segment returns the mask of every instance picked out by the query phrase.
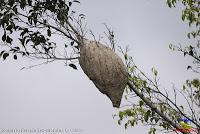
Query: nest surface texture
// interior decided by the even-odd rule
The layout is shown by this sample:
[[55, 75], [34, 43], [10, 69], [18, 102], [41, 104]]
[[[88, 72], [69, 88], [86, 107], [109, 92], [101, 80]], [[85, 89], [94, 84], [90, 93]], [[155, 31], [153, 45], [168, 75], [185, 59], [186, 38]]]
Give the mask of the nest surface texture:
[[94, 41], [84, 40], [83, 42], [84, 44], [80, 46], [80, 56], [79, 61], [80, 65], [84, 72], [86, 74], [99, 90], [102, 93], [108, 96], [112, 103], [113, 107], [117, 107], [118, 108], [120, 106], [121, 100], [123, 93], [128, 81], [128, 75], [124, 65], [120, 57], [110, 48], [104, 45], [99, 42]]

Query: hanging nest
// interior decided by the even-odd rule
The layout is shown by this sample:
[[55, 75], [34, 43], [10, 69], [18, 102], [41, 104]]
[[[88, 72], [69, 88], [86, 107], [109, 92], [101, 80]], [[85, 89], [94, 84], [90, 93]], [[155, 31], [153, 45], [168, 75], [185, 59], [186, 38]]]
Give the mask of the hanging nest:
[[128, 75], [124, 65], [122, 61], [118, 55], [110, 48], [104, 45], [99, 42], [94, 41], [90, 41], [86, 39], [83, 40], [80, 46], [80, 56], [79, 61], [80, 65], [84, 72], [86, 74], [99, 90], [103, 94], [107, 95], [112, 102], [113, 107], [115, 107], [119, 108], [124, 89], [126, 87], [128, 80]]

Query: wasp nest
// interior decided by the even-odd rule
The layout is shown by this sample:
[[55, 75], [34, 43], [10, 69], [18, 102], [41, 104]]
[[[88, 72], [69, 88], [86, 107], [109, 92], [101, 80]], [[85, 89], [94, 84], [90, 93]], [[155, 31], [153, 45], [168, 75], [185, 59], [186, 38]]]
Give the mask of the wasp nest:
[[112, 101], [113, 107], [117, 107], [118, 108], [120, 106], [121, 100], [125, 86], [126, 86], [128, 81], [127, 72], [123, 63], [119, 56], [110, 48], [104, 45], [99, 42], [94, 41], [84, 40], [80, 46], [80, 56], [79, 61], [80, 65], [84, 72], [86, 74], [99, 90], [102, 93], [108, 96], [111, 101]]

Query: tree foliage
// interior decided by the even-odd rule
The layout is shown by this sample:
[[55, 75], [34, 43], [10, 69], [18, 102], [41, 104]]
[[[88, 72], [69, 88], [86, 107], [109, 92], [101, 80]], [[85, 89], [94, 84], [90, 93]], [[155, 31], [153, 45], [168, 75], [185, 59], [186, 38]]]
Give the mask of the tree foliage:
[[[74, 32], [76, 28], [80, 27], [81, 19], [84, 17], [81, 14], [76, 20], [74, 16], [75, 12], [71, 8], [75, 3], [79, 3], [79, 1], [55, 0], [19, 0], [0, 0], [0, 27], [1, 31], [0, 34], [2, 39], [0, 57], [6, 60], [11, 54], [16, 61], [19, 55], [39, 59], [45, 59], [47, 63], [56, 60], [72, 60], [77, 59], [78, 49], [74, 42], [77, 42], [76, 37]], [[65, 40], [65, 44], [57, 44], [57, 42], [53, 41], [52, 38], [62, 39], [63, 36]], [[73, 51], [70, 52], [70, 56], [66, 55], [68, 45]], [[74, 64], [70, 63], [70, 67], [76, 68]], [[71, 25], [70, 22], [77, 22]]]
[[[149, 77], [136, 66], [131, 56], [127, 56], [127, 52], [125, 50], [124, 55], [129, 73], [129, 77], [130, 83], [128, 88], [127, 86], [127, 92], [126, 99], [131, 103], [128, 107], [122, 108], [118, 115], [119, 119], [118, 122], [120, 125], [123, 121], [126, 129], [128, 127], [133, 127], [139, 123], [150, 126], [149, 134], [153, 134], [158, 130], [167, 132], [186, 133], [191, 133], [195, 132], [199, 134], [200, 132], [200, 81], [199, 77], [191, 80], [186, 80], [186, 82], [181, 89], [177, 88], [174, 86], [169, 90], [162, 89], [160, 85], [159, 86], [158, 71], [154, 68], [152, 68], [153, 78]], [[182, 52], [184, 56], [189, 56], [193, 60], [192, 64], [187, 66], [187, 69], [192, 71], [198, 75], [200, 72], [200, 22], [200, 1], [196, 0], [167, 0], [167, 3], [170, 8], [175, 7], [181, 3], [184, 8], [181, 15], [182, 20], [187, 22], [194, 30], [187, 35], [188, 38], [195, 40], [196, 44], [190, 44], [189, 46], [183, 47], [170, 44], [169, 46], [173, 51], [177, 51]], [[185, 118], [187, 120], [191, 122], [192, 129], [186, 129], [179, 123], [181, 118]], [[187, 105], [182, 105], [185, 100]], [[182, 99], [181, 103], [180, 105], [180, 99]]]

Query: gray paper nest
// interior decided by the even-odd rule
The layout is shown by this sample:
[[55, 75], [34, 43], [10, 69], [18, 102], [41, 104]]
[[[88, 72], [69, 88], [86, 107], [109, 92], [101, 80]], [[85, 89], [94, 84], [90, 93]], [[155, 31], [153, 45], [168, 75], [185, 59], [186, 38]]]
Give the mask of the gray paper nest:
[[119, 108], [120, 105], [123, 92], [126, 86], [128, 81], [128, 77], [127, 72], [123, 63], [119, 56], [110, 48], [96, 41], [90, 41], [86, 39], [84, 39], [80, 45], [80, 56], [79, 61], [80, 65], [84, 72], [86, 74], [99, 90], [102, 93], [108, 96], [112, 102], [113, 107], [115, 107]]

